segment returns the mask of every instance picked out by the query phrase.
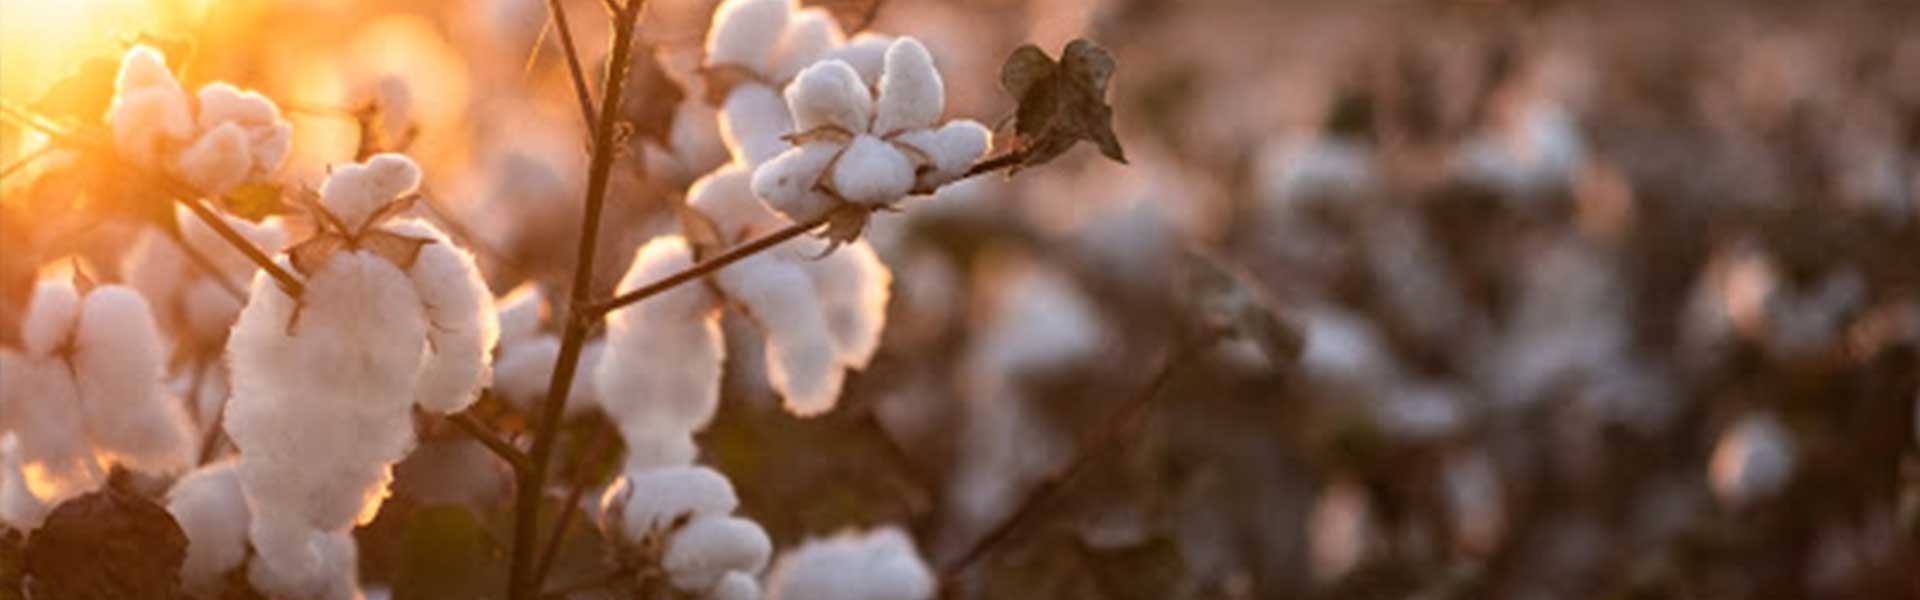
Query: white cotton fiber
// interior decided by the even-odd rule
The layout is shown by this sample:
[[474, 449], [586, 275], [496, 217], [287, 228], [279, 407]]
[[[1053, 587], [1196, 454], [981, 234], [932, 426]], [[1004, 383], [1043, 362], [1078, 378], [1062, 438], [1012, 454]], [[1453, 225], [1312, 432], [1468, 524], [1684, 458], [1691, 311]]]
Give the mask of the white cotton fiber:
[[384, 226], [387, 230], [414, 238], [435, 240], [422, 247], [410, 272], [413, 284], [428, 320], [428, 355], [416, 385], [416, 398], [422, 408], [434, 413], [450, 413], [462, 410], [476, 400], [480, 391], [489, 383], [490, 351], [498, 340], [497, 318], [494, 313], [493, 298], [471, 254], [460, 248], [430, 224], [416, 219], [394, 221]]
[[844, 377], [837, 358], [836, 348], [811, 282], [799, 265], [771, 255], [761, 254], [742, 260], [719, 271], [714, 279], [728, 297], [743, 305], [765, 336], [769, 385], [784, 398], [786, 409], [798, 416], [814, 416], [830, 410], [837, 400]]
[[728, 573], [721, 578], [707, 594], [707, 600], [761, 600], [761, 591], [759, 585], [752, 575], [736, 571]]
[[769, 74], [770, 60], [774, 46], [778, 43], [794, 9], [792, 0], [727, 0], [716, 8], [706, 41], [707, 66], [734, 65], [745, 67], [763, 76]]
[[627, 472], [673, 466], [691, 465], [699, 452], [691, 431], [685, 428], [671, 425], [628, 422], [620, 424], [620, 430], [626, 449], [624, 467]]
[[80, 305], [78, 292], [70, 281], [51, 279], [38, 282], [30, 299], [21, 327], [22, 346], [30, 356], [44, 357], [53, 353], [60, 347], [69, 343], [80, 313]]
[[892, 274], [867, 241], [863, 239], [844, 245], [833, 253], [805, 265], [805, 270], [813, 283], [842, 364], [855, 369], [865, 368], [878, 346], [885, 320]]
[[525, 340], [532, 340], [539, 332], [541, 322], [546, 318], [547, 308], [544, 295], [537, 284], [530, 282], [520, 285], [495, 301], [499, 335], [499, 347], [505, 348], [512, 344]]
[[[597, 381], [599, 396], [609, 418], [624, 429], [643, 426], [687, 433], [703, 428], [713, 415], [719, 399], [720, 374], [725, 348], [718, 322], [720, 303], [706, 285], [689, 283], [610, 313], [607, 328], [607, 354], [598, 367]], [[620, 292], [631, 290], [692, 266], [692, 252], [682, 237], [668, 236], [653, 239], [638, 250], [633, 263], [619, 285]]]
[[[562, 342], [555, 335], [541, 335], [504, 346], [493, 365], [492, 391], [510, 405], [527, 414], [538, 414], [540, 403], [544, 402]], [[590, 376], [595, 370], [588, 350], [600, 344], [592, 344], [582, 349], [582, 354], [562, 417], [572, 419], [589, 411], [597, 404]]]
[[124, 156], [141, 165], [156, 165], [166, 145], [183, 141], [193, 134], [193, 120], [185, 92], [166, 65], [164, 57], [150, 46], [134, 46], [124, 55], [116, 77], [115, 94], [104, 120], [112, 131], [116, 149]]
[[729, 244], [770, 232], [785, 225], [786, 221], [757, 198], [751, 188], [752, 172], [736, 163], [721, 168], [696, 181], [688, 191], [688, 206], [710, 219], [719, 228]]
[[833, 17], [820, 8], [809, 8], [795, 12], [789, 20], [778, 46], [774, 51], [767, 76], [774, 81], [787, 81], [794, 77], [800, 70], [813, 63], [844, 42], [844, 36]]
[[845, 62], [854, 68], [867, 86], [877, 86], [883, 73], [885, 57], [894, 40], [891, 36], [870, 32], [863, 32], [856, 35], [845, 44], [827, 53], [822, 59], [837, 59]]
[[713, 587], [729, 572], [755, 573], [765, 567], [772, 550], [771, 541], [761, 527], [752, 521], [728, 516], [711, 516], [695, 519], [674, 535], [662, 560], [662, 564], [674, 586], [684, 591], [703, 592]]
[[226, 334], [242, 306], [241, 301], [227, 288], [214, 279], [203, 277], [191, 282], [182, 289], [179, 299], [186, 329], [194, 338], [201, 340], [217, 340]]
[[282, 119], [279, 110], [271, 100], [252, 90], [243, 91], [223, 82], [215, 82], [201, 88], [197, 94], [199, 102], [198, 126], [204, 135], [226, 124], [235, 124], [244, 130], [251, 160], [248, 171], [255, 176], [266, 175], [277, 169], [291, 148], [291, 125]]
[[358, 581], [358, 558], [356, 542], [349, 532], [339, 532], [324, 536], [314, 542], [318, 568], [309, 573], [291, 573], [279, 570], [269, 563], [257, 559], [249, 563], [248, 574], [249, 581], [256, 590], [276, 598], [296, 598], [304, 600], [359, 600], [363, 599]]
[[182, 405], [164, 391], [165, 350], [145, 299], [132, 289], [120, 286], [104, 286], [91, 291], [84, 301], [70, 361], [86, 416], [87, 428], [97, 450], [136, 470], [167, 474], [189, 466], [195, 454], [195, 441]]
[[834, 166], [830, 181], [833, 189], [849, 202], [868, 205], [890, 204], [903, 198], [913, 187], [915, 169], [913, 163], [903, 152], [877, 137], [870, 135], [860, 135], [848, 146]]
[[181, 569], [182, 580], [188, 592], [197, 597], [217, 597], [225, 587], [225, 574], [243, 564], [248, 554], [248, 527], [251, 517], [242, 494], [234, 462], [228, 461], [199, 468], [178, 480], [166, 495], [166, 508], [183, 530], [188, 540], [186, 559]]
[[[206, 224], [195, 217], [184, 207], [176, 207], [175, 215], [184, 241], [209, 259], [231, 278], [236, 285], [244, 286], [256, 265]], [[264, 251], [270, 253], [279, 251], [286, 242], [285, 222], [279, 217], [268, 217], [256, 223], [230, 215], [221, 215], [222, 220], [232, 229]]]
[[910, 539], [896, 527], [886, 527], [864, 535], [850, 531], [825, 539], [809, 541], [781, 556], [775, 563], [767, 578], [767, 597], [771, 600], [924, 600], [932, 597], [934, 590], [933, 574], [918, 555]]
[[1790, 430], [1770, 413], [1761, 412], [1742, 416], [1721, 436], [1714, 449], [1708, 469], [1708, 478], [1713, 492], [1723, 503], [1738, 508], [1781, 493], [1791, 481], [1795, 471], [1797, 450]]
[[66, 363], [58, 356], [24, 356], [7, 353], [6, 372], [0, 380], [5, 396], [5, 423], [19, 439], [17, 458], [25, 472], [33, 474], [24, 481], [31, 496], [46, 504], [53, 505], [70, 497], [92, 490], [103, 481], [104, 473], [94, 457], [85, 426], [83, 407], [75, 381]]
[[735, 87], [720, 107], [719, 118], [719, 129], [722, 139], [735, 163], [752, 167], [771, 159], [789, 147], [788, 143], [780, 138], [794, 131], [793, 120], [781, 95], [772, 88], [762, 84], [749, 82]]
[[349, 228], [360, 228], [368, 217], [398, 197], [416, 189], [422, 180], [420, 170], [412, 160], [404, 155], [387, 153], [376, 155], [363, 164], [344, 165], [335, 168], [323, 182], [319, 191], [324, 207]]
[[250, 173], [252, 166], [248, 139], [244, 130], [237, 124], [223, 123], [202, 135], [177, 156], [174, 170], [197, 190], [212, 197], [222, 195], [243, 183]]
[[829, 141], [815, 141], [792, 148], [757, 168], [753, 173], [752, 193], [793, 222], [804, 222], [826, 214], [835, 204], [833, 199], [820, 191], [818, 185], [824, 170], [839, 153], [842, 145]]
[[[19, 458], [19, 442], [17, 437], [9, 433], [0, 438], [0, 523], [19, 531], [28, 532], [38, 528], [51, 508], [33, 495], [27, 486]], [[17, 367], [16, 358], [10, 351], [0, 349], [0, 372]]]
[[935, 188], [950, 182], [962, 175], [977, 161], [984, 156], [991, 144], [991, 132], [977, 122], [970, 120], [955, 120], [947, 123], [938, 129], [917, 129], [899, 136], [895, 141], [920, 149], [932, 162], [929, 169], [918, 174], [916, 183], [918, 187]]
[[613, 508], [620, 509], [622, 534], [632, 540], [643, 539], [649, 531], [668, 526], [682, 516], [693, 518], [727, 515], [737, 508], [738, 500], [731, 484], [722, 474], [703, 466], [670, 466], [630, 471], [625, 474], [626, 493], [624, 498], [616, 498]]
[[794, 131], [804, 132], [825, 126], [834, 126], [849, 132], [866, 132], [873, 113], [873, 99], [870, 91], [853, 68], [845, 62], [836, 60], [824, 60], [813, 64], [802, 70], [785, 90], [784, 96], [794, 122]]
[[884, 72], [879, 82], [874, 121], [871, 131], [876, 134], [885, 135], [908, 129], [922, 129], [931, 127], [944, 111], [944, 84], [926, 48], [915, 38], [903, 37], [893, 42], [886, 53]]

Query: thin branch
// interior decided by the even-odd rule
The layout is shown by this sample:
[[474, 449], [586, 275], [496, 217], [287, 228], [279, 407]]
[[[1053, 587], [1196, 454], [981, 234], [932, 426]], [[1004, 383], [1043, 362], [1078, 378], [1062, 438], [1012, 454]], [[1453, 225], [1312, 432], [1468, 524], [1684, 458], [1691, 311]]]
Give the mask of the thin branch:
[[[553, 565], [564, 540], [568, 529], [579, 510], [580, 500], [584, 495], [586, 488], [594, 482], [593, 476], [577, 475], [574, 480], [536, 566], [534, 577], [536, 581], [543, 581]], [[584, 468], [590, 469], [607, 458], [608, 451], [617, 446], [610, 437], [612, 429], [604, 425], [596, 429], [595, 438], [591, 444], [592, 452], [581, 464]]]
[[[224, 432], [223, 422], [227, 400], [223, 399], [220, 403], [202, 436], [197, 465], [206, 465], [216, 457]], [[190, 399], [195, 406], [199, 406], [199, 397], [204, 391], [205, 378], [210, 365], [209, 361], [198, 361], [195, 367], [190, 390]]]
[[50, 153], [54, 148], [54, 144], [46, 144], [20, 157], [13, 162], [6, 165], [4, 169], [0, 169], [0, 180], [11, 175]]
[[560, 349], [532, 444], [529, 467], [516, 490], [514, 539], [509, 581], [510, 597], [514, 600], [532, 600], [538, 594], [539, 582], [533, 575], [538, 514], [551, 456], [557, 441], [558, 430], [591, 321], [583, 317], [591, 287], [602, 215], [615, 156], [613, 140], [626, 71], [632, 54], [633, 40], [642, 3], [636, 1], [616, 15], [612, 48], [595, 130], [579, 243]]
[[301, 281], [283, 268], [198, 200], [203, 194], [188, 185], [162, 173], [158, 173], [124, 159], [110, 145], [63, 129], [59, 126], [8, 104], [0, 104], [0, 115], [28, 127], [41, 131], [56, 140], [102, 154], [132, 172], [158, 184], [174, 200], [184, 205], [225, 241], [237, 249], [257, 266], [273, 276], [287, 294], [296, 298], [302, 296], [305, 288]]
[[518, 448], [498, 436], [486, 425], [467, 412], [460, 412], [448, 416], [447, 420], [466, 433], [508, 464], [516, 474], [524, 473], [528, 467], [528, 458]]
[[[592, 129], [599, 120], [592, 102], [588, 84], [571, 31], [564, 5], [563, 0], [547, 0], [550, 19], [560, 38], [569, 72], [585, 124]], [[627, 50], [618, 48], [619, 54], [625, 54]]]
[[1012, 514], [976, 541], [957, 559], [939, 569], [942, 587], [953, 585], [975, 563], [1037, 516], [1042, 508], [1058, 497], [1095, 461], [1117, 453], [1122, 442], [1131, 438], [1152, 406], [1152, 401], [1160, 395], [1177, 369], [1212, 345], [1218, 337], [1210, 337], [1191, 343], [1185, 344], [1162, 361], [1143, 390], [1110, 413], [1103, 425], [1084, 436], [1071, 462], [1035, 485]]

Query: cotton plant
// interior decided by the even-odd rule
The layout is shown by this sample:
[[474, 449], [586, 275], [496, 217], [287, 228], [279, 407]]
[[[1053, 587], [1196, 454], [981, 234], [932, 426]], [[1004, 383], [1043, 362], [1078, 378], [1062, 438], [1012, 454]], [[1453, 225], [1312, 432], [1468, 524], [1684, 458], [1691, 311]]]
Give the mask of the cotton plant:
[[926, 600], [934, 597], [936, 589], [934, 573], [918, 553], [911, 538], [899, 527], [887, 526], [864, 532], [849, 530], [827, 538], [811, 540], [781, 555], [772, 568], [766, 582], [766, 597], [770, 600]]
[[[101, 487], [113, 465], [155, 474], [175, 473], [192, 465], [196, 441], [180, 404], [164, 387], [165, 349], [147, 301], [129, 287], [109, 285], [82, 292], [72, 281], [54, 278], [40, 281], [32, 293], [21, 328], [22, 347], [0, 349], [0, 432], [15, 439], [7, 458], [18, 467], [20, 478], [7, 477], [4, 494], [22, 501], [9, 506], [26, 506], [29, 499], [47, 507]], [[24, 529], [36, 528], [45, 511], [22, 510], [23, 522], [13, 523]]]
[[727, 0], [716, 7], [705, 45], [706, 56], [703, 64], [708, 99], [717, 105], [721, 136], [735, 164], [751, 169], [787, 150], [788, 144], [780, 138], [792, 131], [793, 119], [779, 93], [783, 86], [809, 65], [824, 58], [837, 58], [862, 69], [868, 85], [877, 80], [884, 51], [891, 38], [866, 32], [848, 40], [833, 17], [821, 8], [800, 9], [796, 0]]
[[759, 597], [756, 575], [766, 567], [773, 548], [770, 539], [758, 523], [730, 515], [739, 505], [730, 481], [710, 468], [688, 464], [652, 464], [629, 456], [627, 472], [608, 487], [601, 499], [601, 529], [632, 555], [625, 560], [645, 562], [676, 590], [696, 597], [717, 600]]
[[295, 582], [315, 582], [327, 576], [331, 539], [374, 517], [391, 481], [391, 469], [415, 444], [412, 407], [443, 415], [469, 407], [490, 378], [489, 352], [498, 336], [493, 300], [471, 256], [424, 220], [395, 218], [406, 207], [422, 178], [418, 167], [406, 156], [382, 153], [361, 164], [336, 167], [321, 186], [313, 210], [319, 231], [275, 260], [305, 277], [304, 290], [296, 297], [265, 274], [257, 276], [226, 348], [234, 379], [224, 427], [239, 451], [238, 478], [253, 517], [247, 533], [264, 569]]
[[291, 149], [292, 129], [270, 98], [220, 82], [207, 84], [190, 97], [168, 68], [163, 55], [150, 46], [134, 46], [123, 55], [106, 118], [117, 153], [136, 164], [176, 175], [200, 192], [212, 196], [222, 195], [248, 182], [265, 180], [281, 166]]
[[187, 554], [179, 572], [184, 589], [191, 597], [206, 599], [231, 597], [229, 573], [244, 571], [248, 585], [273, 597], [318, 600], [355, 600], [361, 597], [357, 577], [357, 545], [349, 532], [328, 533], [319, 545], [324, 566], [319, 577], [303, 580], [269, 569], [264, 561], [250, 560], [249, 529], [253, 518], [242, 490], [238, 463], [230, 460], [204, 466], [177, 480], [165, 496], [165, 507], [187, 537]]

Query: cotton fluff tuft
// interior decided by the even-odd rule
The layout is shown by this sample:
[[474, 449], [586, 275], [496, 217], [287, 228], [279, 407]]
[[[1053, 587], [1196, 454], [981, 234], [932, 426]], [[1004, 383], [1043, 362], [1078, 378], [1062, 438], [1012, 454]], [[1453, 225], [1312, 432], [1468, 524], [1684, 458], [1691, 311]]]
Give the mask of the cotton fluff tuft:
[[[704, 285], [682, 285], [610, 315], [608, 322], [608, 351], [597, 370], [597, 386], [608, 417], [624, 429], [647, 427], [690, 432], [704, 428], [715, 412], [719, 399], [719, 375], [726, 350], [719, 326], [719, 299]], [[629, 290], [656, 281], [693, 265], [692, 252], [683, 238], [674, 236], [656, 238], [641, 247], [618, 289]]]
[[971, 167], [974, 161], [985, 154], [991, 144], [991, 132], [978, 122], [967, 120], [949, 121], [939, 129], [919, 129], [910, 131], [899, 136], [899, 142], [917, 148], [926, 154], [931, 161], [930, 170], [920, 175], [917, 184], [923, 187], [937, 187], [955, 180]]
[[252, 167], [246, 134], [239, 125], [224, 122], [202, 136], [180, 153], [175, 165], [178, 172], [196, 189], [213, 194], [223, 193], [236, 187], [246, 180]]
[[845, 37], [833, 17], [820, 8], [810, 8], [794, 12], [789, 19], [779, 44], [771, 57], [770, 70], [765, 74], [775, 81], [788, 81], [802, 69], [812, 64], [845, 42]]
[[[31, 531], [38, 528], [51, 508], [34, 495], [28, 488], [19, 458], [19, 439], [11, 433], [0, 436], [0, 523], [19, 531]], [[0, 372], [14, 367], [16, 357], [6, 350], [0, 350]]]
[[812, 263], [806, 270], [813, 283], [825, 314], [828, 329], [835, 343], [841, 363], [853, 369], [864, 369], [877, 349], [884, 324], [892, 275], [867, 241], [858, 240]]
[[69, 342], [80, 313], [80, 298], [77, 290], [71, 282], [58, 280], [41, 281], [33, 291], [21, 329], [23, 345], [27, 353], [37, 356], [47, 356]]
[[826, 60], [814, 64], [801, 71], [784, 94], [797, 131], [803, 132], [826, 126], [838, 127], [849, 132], [863, 132], [867, 130], [874, 109], [872, 95], [856, 71], [847, 63], [837, 60]]
[[869, 205], [887, 204], [896, 201], [908, 193], [914, 186], [914, 165], [906, 155], [886, 142], [872, 135], [860, 135], [843, 151], [833, 172], [832, 186], [846, 201]]
[[718, 272], [714, 279], [728, 297], [742, 304], [766, 337], [767, 374], [770, 385], [784, 398], [786, 409], [798, 416], [815, 416], [830, 410], [835, 404], [845, 375], [837, 361], [837, 352], [819, 301], [802, 267], [774, 256], [763, 254], [744, 259]]
[[869, 86], [877, 85], [883, 74], [886, 54], [894, 41], [894, 37], [871, 32], [861, 32], [841, 46], [826, 54], [823, 59], [841, 60], [854, 68]]
[[684, 516], [693, 519], [727, 515], [738, 507], [738, 500], [730, 481], [718, 472], [703, 466], [679, 465], [629, 471], [623, 477], [624, 485], [610, 489], [601, 506], [608, 515], [620, 514], [620, 534], [631, 540], [639, 540], [655, 530], [670, 526], [675, 520]]
[[708, 593], [707, 600], [759, 600], [761, 596], [761, 590], [757, 582], [752, 575], [735, 571], [728, 573], [721, 578]]
[[148, 46], [135, 46], [124, 54], [116, 79], [114, 96], [104, 119], [112, 132], [116, 150], [131, 160], [142, 165], [157, 165], [167, 147], [185, 141], [193, 135], [194, 122], [185, 92], [166, 65], [160, 52]]
[[178, 480], [166, 495], [166, 509], [180, 525], [188, 540], [186, 559], [181, 568], [181, 576], [187, 590], [196, 597], [219, 597], [225, 586], [225, 574], [244, 564], [248, 551], [247, 530], [251, 517], [243, 497], [234, 461], [228, 461], [200, 468]]
[[914, 38], [902, 38], [899, 42], [892, 44], [885, 55], [884, 73], [880, 81], [872, 132], [882, 135], [912, 129], [930, 128], [944, 111], [944, 84], [927, 49]]
[[842, 145], [827, 141], [817, 141], [800, 145], [787, 150], [752, 173], [752, 193], [766, 202], [769, 207], [795, 222], [804, 222], [824, 215], [833, 208], [834, 200], [818, 189], [820, 175], [841, 151]]
[[793, 10], [793, 0], [728, 0], [717, 6], [705, 44], [708, 66], [736, 65], [761, 73], [769, 71], [773, 46], [779, 42]]
[[136, 46], [123, 55], [114, 96], [105, 117], [118, 152], [138, 165], [166, 168], [206, 195], [221, 195], [248, 181], [265, 177], [280, 167], [291, 147], [292, 126], [282, 119], [276, 106], [262, 95], [217, 82], [203, 87], [191, 102], [168, 68], [162, 55], [150, 47]]
[[756, 166], [778, 155], [789, 146], [780, 137], [793, 129], [793, 121], [781, 95], [772, 88], [756, 83], [748, 83], [736, 87], [720, 107], [719, 126], [722, 139], [735, 163], [751, 167]]
[[662, 560], [674, 586], [682, 590], [699, 592], [711, 589], [729, 572], [755, 573], [764, 568], [771, 554], [772, 544], [764, 530], [755, 522], [733, 517], [707, 517], [693, 520], [674, 535]]
[[182, 405], [163, 390], [165, 351], [146, 301], [134, 289], [118, 286], [103, 286], [92, 291], [85, 299], [73, 343], [75, 348], [70, 360], [87, 419], [87, 428], [98, 452], [137, 470], [159, 473], [173, 472], [190, 466], [196, 443]]
[[387, 153], [373, 156], [366, 163], [337, 167], [323, 182], [319, 192], [323, 206], [349, 228], [363, 227], [368, 217], [400, 196], [415, 191], [421, 180], [421, 174], [416, 164], [404, 155]]
[[934, 592], [933, 573], [920, 557], [909, 538], [896, 527], [887, 527], [864, 534], [850, 531], [822, 540], [812, 540], [784, 554], [775, 563], [767, 579], [767, 597], [771, 600], [924, 600], [932, 597]]

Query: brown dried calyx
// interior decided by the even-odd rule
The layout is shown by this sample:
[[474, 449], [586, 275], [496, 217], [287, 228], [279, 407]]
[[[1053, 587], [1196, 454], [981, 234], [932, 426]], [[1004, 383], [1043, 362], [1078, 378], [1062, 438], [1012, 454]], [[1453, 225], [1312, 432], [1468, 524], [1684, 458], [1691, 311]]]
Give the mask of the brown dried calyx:
[[288, 254], [294, 268], [304, 275], [310, 276], [325, 265], [339, 251], [368, 251], [388, 261], [404, 272], [411, 269], [423, 247], [435, 240], [403, 235], [379, 229], [376, 225], [409, 209], [419, 198], [419, 194], [408, 194], [395, 200], [370, 216], [357, 228], [351, 228], [317, 202], [307, 202], [318, 228], [314, 235], [290, 248]]

